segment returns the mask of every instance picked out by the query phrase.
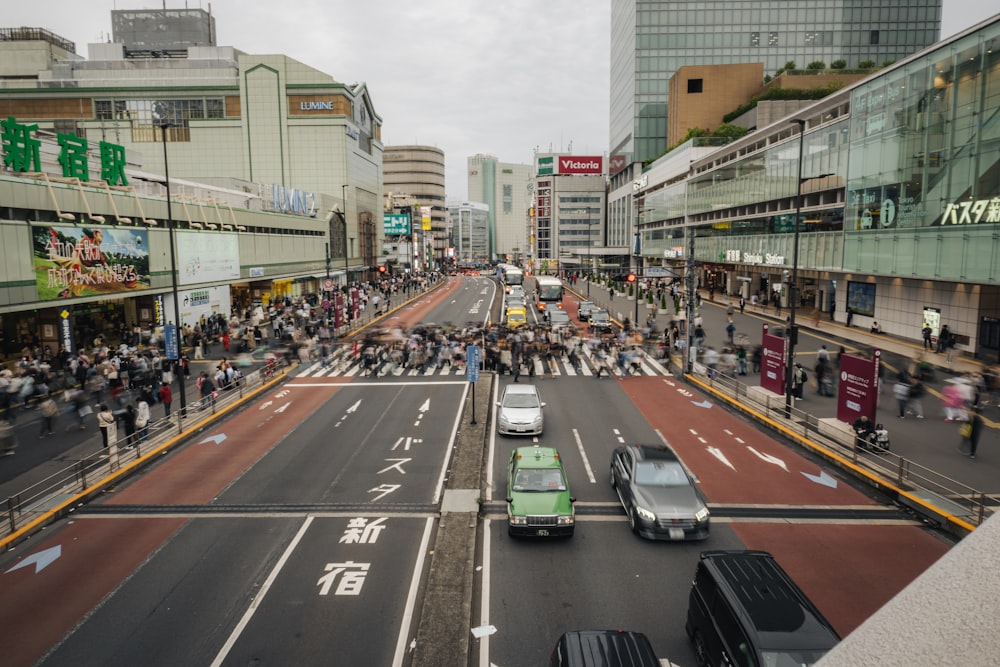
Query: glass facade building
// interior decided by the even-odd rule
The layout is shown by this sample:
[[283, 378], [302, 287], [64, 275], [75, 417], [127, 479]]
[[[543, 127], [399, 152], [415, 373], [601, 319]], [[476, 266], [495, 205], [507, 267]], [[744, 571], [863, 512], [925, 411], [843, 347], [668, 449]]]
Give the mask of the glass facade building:
[[666, 147], [669, 79], [680, 66], [764, 62], [764, 73], [772, 75], [791, 60], [801, 69], [818, 60], [828, 65], [842, 59], [849, 69], [866, 60], [879, 64], [897, 61], [934, 43], [939, 38], [942, 0], [885, 0], [877, 4], [866, 0], [618, 0], [612, 3], [611, 33], [610, 154], [630, 156], [627, 161], [643, 162], [661, 155]]
[[1000, 15], [919, 53], [704, 156], [692, 158], [685, 179], [648, 184], [640, 194], [644, 262], [650, 266], [686, 255], [692, 241], [700, 280], [732, 295], [776, 297], [787, 306], [789, 295], [781, 276], [793, 266], [796, 210], [801, 195], [798, 257], [800, 305], [844, 322], [848, 305], [860, 315], [853, 322], [864, 327], [877, 320], [884, 331], [917, 340], [925, 323], [935, 329], [946, 323], [958, 336], [959, 348], [989, 359], [1000, 358], [1000, 86], [1000, 20]]

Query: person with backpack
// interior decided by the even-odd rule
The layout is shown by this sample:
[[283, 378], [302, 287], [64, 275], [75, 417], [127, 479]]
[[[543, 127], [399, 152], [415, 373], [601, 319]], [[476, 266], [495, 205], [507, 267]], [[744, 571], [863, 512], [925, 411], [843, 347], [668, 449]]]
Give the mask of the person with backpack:
[[804, 396], [803, 395], [804, 386], [808, 380], [808, 376], [806, 370], [802, 367], [800, 363], [795, 363], [795, 366], [793, 374], [793, 391], [794, 397], [801, 400]]

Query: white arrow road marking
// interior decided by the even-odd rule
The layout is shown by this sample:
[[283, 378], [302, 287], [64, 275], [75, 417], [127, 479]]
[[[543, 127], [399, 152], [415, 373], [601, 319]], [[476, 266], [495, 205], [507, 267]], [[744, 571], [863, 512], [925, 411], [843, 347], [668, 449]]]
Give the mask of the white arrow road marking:
[[274, 410], [275, 413], [282, 413], [290, 406], [291, 402], [292, 401], [290, 401], [285, 403], [285, 404]]
[[28, 566], [34, 564], [35, 568], [35, 574], [38, 573], [56, 560], [61, 556], [61, 544], [56, 546], [37, 552], [26, 557], [21, 561], [6, 571], [8, 573]]
[[759, 452], [752, 447], [747, 446], [747, 449], [764, 461], [777, 465], [787, 472], [789, 472], [787, 467], [783, 460], [780, 459], [769, 454]]
[[736, 471], [735, 467], [732, 464], [721, 450], [715, 447], [710, 446], [706, 448], [707, 452], [714, 456], [724, 464], [730, 468], [734, 471]]
[[697, 407], [706, 408], [711, 408], [712, 404], [708, 401], [704, 400], [700, 402], [691, 401], [692, 404]]
[[361, 398], [356, 403], [349, 407], [345, 412], [349, 414], [352, 413], [356, 412], [356, 411], [362, 402]]
[[273, 401], [266, 401], [260, 405], [259, 410], [263, 410], [273, 404]]
[[430, 400], [429, 398], [425, 400], [425, 402], [419, 407], [419, 412], [425, 412], [429, 410], [430, 406]]
[[227, 436], [224, 434], [218, 434], [207, 437], [197, 444], [203, 444], [208, 442], [212, 442], [217, 445], [226, 440]]
[[824, 471], [821, 470], [819, 475], [814, 475], [804, 472], [801, 473], [811, 480], [819, 484], [833, 488], [837, 488], [838, 485], [837, 480]]

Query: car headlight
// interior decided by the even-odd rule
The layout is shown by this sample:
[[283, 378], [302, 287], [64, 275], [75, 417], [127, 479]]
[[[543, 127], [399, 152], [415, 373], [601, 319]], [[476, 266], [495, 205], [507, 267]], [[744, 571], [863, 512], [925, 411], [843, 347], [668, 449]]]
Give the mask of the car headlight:
[[700, 523], [708, 520], [710, 513], [708, 507], [703, 507], [697, 511], [694, 516], [695, 520]]
[[509, 523], [512, 525], [525, 525], [527, 522], [527, 518], [524, 516], [519, 516], [509, 515]]
[[538, 424], [542, 423], [544, 417], [540, 414], [534, 418], [532, 423], [534, 424]]
[[636, 511], [640, 518], [650, 521], [656, 521], [656, 515], [652, 512], [640, 506], [636, 506]]
[[572, 515], [567, 515], [563, 516], [557, 516], [557, 525], [573, 525], [575, 522], [575, 517]]

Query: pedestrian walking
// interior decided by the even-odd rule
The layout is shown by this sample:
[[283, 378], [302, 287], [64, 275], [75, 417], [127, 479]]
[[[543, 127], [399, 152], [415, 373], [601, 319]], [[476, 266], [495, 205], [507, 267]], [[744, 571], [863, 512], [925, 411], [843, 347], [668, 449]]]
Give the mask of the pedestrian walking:
[[102, 437], [102, 445], [104, 449], [109, 449], [109, 431], [115, 424], [115, 417], [107, 404], [100, 404], [99, 411], [97, 417], [98, 425], [100, 429]]
[[38, 408], [40, 415], [40, 431], [39, 438], [43, 438], [49, 435], [53, 435], [55, 420], [59, 412], [58, 406], [50, 396], [46, 396], [39, 405]]
[[169, 417], [171, 409], [172, 399], [172, 391], [169, 384], [165, 384], [160, 387], [158, 394], [160, 402], [164, 405], [164, 416]]
[[928, 350], [932, 349], [932, 330], [930, 326], [925, 324], [922, 330], [923, 342], [923, 346], [924, 350]]
[[925, 387], [920, 379], [916, 377], [912, 379], [909, 390], [909, 398], [907, 408], [907, 412], [913, 412], [918, 419], [923, 419], [924, 415], [922, 403], [922, 397], [926, 391]]
[[730, 320], [726, 325], [726, 329], [728, 340], [730, 344], [734, 344], [734, 337], [736, 329], [734, 322]]
[[745, 307], [746, 305], [746, 301], [745, 299], [742, 295], [739, 300], [739, 308], [741, 315], [744, 314]]
[[846, 312], [846, 323], [847, 327], [851, 327], [853, 319], [854, 313], [853, 309], [848, 305]]
[[977, 407], [972, 409], [969, 415], [969, 421], [963, 424], [960, 430], [962, 437], [962, 441], [960, 445], [960, 452], [964, 447], [968, 442], [968, 451], [966, 454], [970, 459], [976, 459], [978, 444], [981, 434], [983, 426], [983, 422], [980, 413], [980, 408]]
[[17, 445], [15, 428], [8, 420], [0, 421], [0, 455], [5, 456], [14, 456]]
[[150, 409], [148, 402], [141, 397], [136, 406], [135, 425], [137, 432], [137, 442], [142, 443], [147, 439], [149, 431]]
[[897, 402], [898, 410], [898, 418], [901, 419], [905, 418], [905, 412], [910, 396], [910, 386], [902, 377], [894, 384], [893, 393]]

